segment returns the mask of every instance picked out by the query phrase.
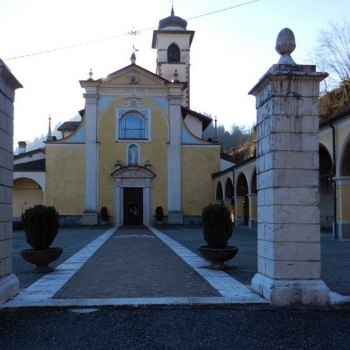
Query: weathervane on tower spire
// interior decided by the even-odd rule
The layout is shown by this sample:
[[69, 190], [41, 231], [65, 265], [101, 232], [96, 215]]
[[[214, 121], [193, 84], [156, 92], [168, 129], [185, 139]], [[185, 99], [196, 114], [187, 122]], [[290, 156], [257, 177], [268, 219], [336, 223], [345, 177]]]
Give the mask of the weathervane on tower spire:
[[[135, 46], [133, 42], [133, 50], [132, 54], [130, 58], [131, 62], [131, 64], [135, 64], [136, 60], [136, 57], [135, 52], [139, 51], [138, 50]], [[127, 34], [131, 36], [132, 37], [136, 36], [140, 33], [138, 31], [134, 30], [135, 28], [134, 24], [132, 27], [134, 29], [127, 33]]]
[[[171, 8], [171, 16], [174, 16], [174, 0], [171, 0], [172, 5]], [[175, 2], [177, 2], [176, 0]]]

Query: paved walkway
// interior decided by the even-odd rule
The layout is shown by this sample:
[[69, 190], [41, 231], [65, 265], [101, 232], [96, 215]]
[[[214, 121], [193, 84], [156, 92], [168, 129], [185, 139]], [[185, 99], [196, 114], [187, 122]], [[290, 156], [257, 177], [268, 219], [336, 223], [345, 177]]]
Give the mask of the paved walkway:
[[[256, 229], [236, 229], [230, 244], [240, 247], [240, 252], [229, 264], [229, 269], [225, 272], [206, 269], [209, 264], [197, 255], [196, 246], [203, 243], [201, 227], [161, 226], [157, 228], [140, 226], [130, 227], [125, 226], [118, 228], [94, 228], [62, 229], [55, 243], [63, 247], [66, 255], [61, 258], [61, 262], [52, 273], [44, 275], [31, 273], [32, 265], [16, 259], [23, 244], [23, 233], [14, 232], [14, 273], [19, 277], [21, 291], [19, 295], [4, 305], [3, 308], [40, 306], [81, 306], [152, 305], [245, 304], [266, 304], [265, 300], [251, 291], [249, 287], [250, 281], [256, 272]], [[333, 302], [350, 302], [350, 278], [348, 273], [350, 264], [350, 241], [338, 242], [332, 240], [330, 235], [322, 235], [322, 247], [327, 253], [322, 256], [323, 262], [322, 278], [332, 290], [343, 295], [332, 293]], [[337, 290], [332, 289], [332, 285], [338, 286]]]

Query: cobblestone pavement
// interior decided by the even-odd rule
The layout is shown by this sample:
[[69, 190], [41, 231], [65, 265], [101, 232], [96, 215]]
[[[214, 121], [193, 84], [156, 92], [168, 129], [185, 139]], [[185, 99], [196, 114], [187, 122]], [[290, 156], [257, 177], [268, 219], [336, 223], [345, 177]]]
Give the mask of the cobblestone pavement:
[[[196, 295], [215, 296], [216, 291], [210, 285], [152, 233], [146, 228], [141, 226], [136, 229], [131, 227], [123, 227], [123, 231], [116, 232], [84, 265], [54, 297], [59, 298], [93, 298], [99, 293], [100, 297], [132, 297], [187, 296]], [[322, 279], [332, 291], [350, 297], [350, 240], [340, 242], [332, 239], [332, 235], [324, 232], [321, 236], [322, 260]], [[235, 258], [227, 263], [228, 268], [225, 272], [243, 284], [250, 285], [252, 278], [257, 271], [257, 252], [256, 229], [242, 228], [235, 228], [229, 244], [239, 247], [239, 252]], [[60, 259], [50, 265], [57, 266], [106, 231], [106, 227], [93, 227], [81, 228], [61, 228], [54, 245], [63, 247], [64, 251]], [[21, 290], [38, 280], [43, 274], [32, 273], [33, 266], [27, 263], [20, 257], [19, 250], [28, 248], [23, 231], [14, 231], [13, 242], [13, 273], [19, 278]], [[173, 226], [159, 225], [157, 229], [198, 255], [197, 246], [204, 243], [201, 226]], [[114, 278], [121, 282], [116, 285]], [[128, 234], [133, 238], [125, 238]]]
[[[332, 238], [332, 234], [328, 233], [321, 233], [321, 279], [326, 283], [330, 290], [345, 296], [350, 296], [350, 240], [337, 241]], [[241, 227], [239, 228], [234, 228], [234, 232], [232, 237], [229, 242], [230, 245], [239, 247], [239, 251], [235, 258], [227, 262], [229, 268], [224, 271], [245, 285], [250, 285], [253, 277], [257, 271], [257, 229]], [[203, 239], [202, 227], [198, 226], [177, 226], [165, 225], [156, 227], [158, 229], [193, 252], [198, 254], [197, 246], [205, 243]]]
[[150, 230], [143, 226], [124, 226], [116, 231], [83, 266], [56, 294], [53, 298], [59, 299], [100, 298], [144, 298], [151, 297], [155, 298], [168, 297], [208, 297], [220, 295], [210, 284], [189, 266], [174, 252], [153, 234]]
[[[88, 244], [108, 229], [105, 227], [74, 227], [70, 228], [64, 227], [66, 228], [60, 228], [53, 245], [54, 246], [63, 248], [63, 252], [60, 258], [54, 262], [49, 266], [56, 267]], [[12, 272], [16, 275], [20, 282], [20, 290], [23, 290], [46, 274], [40, 273], [33, 273], [34, 266], [23, 259], [20, 254], [20, 250], [31, 248], [26, 241], [24, 230], [13, 231], [13, 244], [12, 267]]]
[[[349, 349], [350, 334], [349, 329], [350, 314], [348, 305], [327, 308], [302, 306], [278, 308], [265, 304], [207, 306], [194, 304], [190, 306], [164, 306], [109, 308], [88, 306], [87, 308], [74, 307], [34, 308], [0, 309], [0, 349], [127, 349], [237, 349]], [[64, 294], [76, 293], [75, 298], [86, 297], [93, 298], [96, 292], [103, 292], [129, 296], [134, 295], [138, 296], [141, 289], [153, 295], [202, 293], [209, 295], [217, 293], [169, 248], [150, 231], [143, 227], [123, 227], [115, 232], [110, 227], [80, 228], [70, 229], [62, 228], [54, 244], [65, 248], [61, 258], [52, 265], [56, 266], [78, 251], [86, 250], [86, 245], [102, 236], [109, 237], [91, 257], [57, 293], [56, 297], [65, 298]], [[335, 242], [329, 234], [322, 234], [322, 278], [332, 291], [345, 295], [350, 295], [350, 241]], [[236, 228], [230, 244], [239, 247], [240, 251], [232, 261], [228, 262], [230, 268], [225, 272], [247, 286], [257, 270], [257, 252], [256, 229]], [[197, 246], [203, 244], [202, 227], [158, 226], [157, 229], [198, 255]], [[30, 272], [33, 268], [19, 257], [19, 250], [27, 247], [23, 232], [14, 232], [14, 243], [13, 272], [19, 277], [21, 288], [44, 275]], [[115, 290], [112, 282], [117, 278], [122, 278], [125, 289]], [[54, 299], [60, 301], [70, 301], [66, 299]], [[111, 236], [104, 233], [109, 229]], [[150, 279], [156, 281], [150, 285]]]

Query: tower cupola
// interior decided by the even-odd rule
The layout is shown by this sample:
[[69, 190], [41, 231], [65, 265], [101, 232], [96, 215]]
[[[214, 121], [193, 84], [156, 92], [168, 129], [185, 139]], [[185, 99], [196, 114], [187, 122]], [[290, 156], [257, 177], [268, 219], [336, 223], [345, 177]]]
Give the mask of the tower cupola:
[[187, 86], [183, 93], [182, 105], [185, 107], [190, 108], [190, 49], [194, 35], [194, 31], [187, 30], [187, 21], [177, 16], [175, 16], [173, 7], [172, 7], [170, 16], [159, 21], [158, 29], [153, 32], [152, 48], [157, 49], [157, 61], [156, 74], [170, 81], [174, 81], [174, 74], [177, 74], [176, 80], [179, 82], [186, 82]]
[[183, 19], [180, 17], [174, 15], [174, 10], [172, 6], [171, 14], [170, 16], [163, 19], [159, 21], [159, 23], [158, 30], [173, 29], [180, 30], [178, 29], [186, 30], [187, 25], [187, 21]]

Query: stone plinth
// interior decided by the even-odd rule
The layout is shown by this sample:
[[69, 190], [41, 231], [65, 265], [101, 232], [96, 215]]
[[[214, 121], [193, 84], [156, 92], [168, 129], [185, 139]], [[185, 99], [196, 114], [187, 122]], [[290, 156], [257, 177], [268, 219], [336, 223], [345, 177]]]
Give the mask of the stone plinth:
[[316, 66], [297, 65], [291, 60], [291, 64], [278, 64], [272, 66], [250, 93], [256, 96], [257, 116], [257, 177], [258, 199], [258, 272], [252, 281], [252, 288], [263, 296], [273, 304], [286, 305], [298, 303], [305, 304], [323, 304], [329, 302], [329, 289], [320, 279], [321, 269], [319, 211], [318, 207], [319, 199], [318, 183], [319, 179], [318, 103], [319, 91], [319, 82], [325, 78], [328, 74], [316, 72]]
[[176, 211], [169, 211], [168, 214], [168, 224], [176, 224], [183, 225], [183, 216], [182, 212]]
[[98, 223], [98, 213], [96, 212], [84, 212], [83, 215], [83, 225], [97, 225]]

